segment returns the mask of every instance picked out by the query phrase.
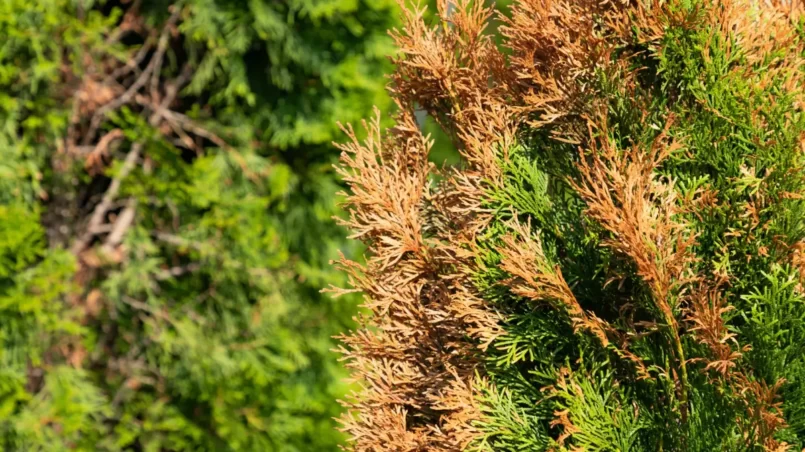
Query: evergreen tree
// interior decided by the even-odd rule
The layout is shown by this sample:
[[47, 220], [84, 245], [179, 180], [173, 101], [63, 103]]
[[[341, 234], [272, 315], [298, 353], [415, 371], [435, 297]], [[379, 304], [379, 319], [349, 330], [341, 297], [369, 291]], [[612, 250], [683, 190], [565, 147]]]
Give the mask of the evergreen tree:
[[[429, 22], [421, 9], [411, 9], [394, 37], [400, 51], [390, 89], [400, 108], [396, 126], [385, 131], [378, 119], [364, 124], [370, 138], [362, 140], [348, 127], [340, 171], [350, 186], [347, 224], [369, 249], [365, 264], [342, 258], [340, 264], [372, 313], [342, 339], [348, 365], [363, 387], [348, 399], [342, 423], [356, 450], [483, 450], [708, 451], [801, 450], [805, 444], [805, 270], [802, 255], [805, 244], [805, 117], [802, 111], [805, 44], [805, 16], [795, 2], [684, 0], [652, 1], [516, 0], [501, 19], [502, 50], [486, 28], [494, 13], [477, 0], [439, 1], [440, 22]], [[414, 111], [424, 109], [454, 141], [463, 159], [460, 166], [438, 168], [427, 160], [432, 142], [417, 130]]]
[[386, 55], [392, 50], [385, 30], [393, 26], [397, 9], [388, 1], [341, 0], [96, 2], [79, 0], [11, 1], [0, 3], [0, 158], [0, 354], [3, 364], [0, 376], [0, 449], [5, 450], [266, 450], [289, 451], [334, 450], [341, 439], [332, 419], [341, 411], [336, 401], [347, 390], [331, 336], [348, 327], [357, 307], [352, 299], [334, 302], [318, 289], [345, 279], [327, 264], [344, 245], [341, 231], [334, 223], [336, 182], [331, 141], [339, 137], [336, 118], [352, 120], [365, 116], [373, 104], [385, 105]]

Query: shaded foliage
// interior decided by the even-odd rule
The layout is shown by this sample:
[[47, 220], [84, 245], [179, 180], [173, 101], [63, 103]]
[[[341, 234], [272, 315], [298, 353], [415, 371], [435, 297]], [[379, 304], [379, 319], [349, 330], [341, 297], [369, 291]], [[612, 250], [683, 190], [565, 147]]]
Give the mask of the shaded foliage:
[[351, 297], [334, 303], [318, 289], [344, 279], [326, 264], [345, 245], [333, 220], [338, 183], [332, 168], [332, 140], [338, 138], [336, 120], [365, 117], [371, 106], [388, 104], [384, 89], [385, 57], [391, 51], [385, 30], [393, 26], [397, 7], [386, 1], [256, 1], [132, 2], [53, 0], [26, 3], [17, 0], [0, 4], [0, 34], [5, 38], [0, 51], [0, 272], [0, 355], [4, 364], [0, 380], [0, 442], [4, 450], [333, 450], [341, 440], [332, 420], [340, 411], [336, 401], [346, 390], [330, 337], [349, 326], [356, 307]]

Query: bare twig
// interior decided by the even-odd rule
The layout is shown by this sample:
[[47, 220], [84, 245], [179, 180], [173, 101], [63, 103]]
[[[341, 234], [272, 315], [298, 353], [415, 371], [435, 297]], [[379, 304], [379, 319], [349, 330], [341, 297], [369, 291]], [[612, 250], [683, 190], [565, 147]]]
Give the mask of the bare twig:
[[168, 121], [177, 123], [187, 130], [194, 134], [207, 139], [216, 145], [226, 150], [231, 150], [231, 146], [224, 140], [214, 133], [202, 127], [190, 118], [181, 113], [165, 109], [161, 112]]
[[179, 236], [173, 234], [162, 232], [157, 231], [152, 233], [155, 238], [160, 241], [170, 245], [182, 248], [193, 248], [199, 250], [202, 248], [202, 244], [188, 240]]
[[183, 266], [176, 266], [166, 270], [159, 272], [154, 278], [159, 281], [163, 281], [171, 279], [185, 274], [190, 273], [197, 271], [201, 268], [201, 264], [197, 263], [193, 263]]
[[113, 227], [104, 244], [103, 249], [106, 253], [110, 253], [116, 247], [121, 243], [126, 233], [132, 224], [135, 216], [136, 206], [136, 200], [129, 198], [126, 206], [115, 222]]
[[109, 233], [113, 230], [114, 226], [113, 224], [102, 224], [92, 230], [93, 234], [102, 234]]
[[135, 167], [142, 151], [143, 145], [138, 142], [133, 145], [131, 151], [128, 153], [119, 173], [112, 181], [101, 201], [94, 210], [84, 234], [76, 241], [71, 250], [74, 255], [80, 254], [89, 244], [92, 240], [98, 227], [103, 224], [105, 216], [118, 194], [122, 181]]
[[127, 295], [123, 295], [121, 298], [121, 301], [133, 308], [138, 310], [147, 312], [159, 318], [164, 320], [171, 321], [170, 317], [164, 312], [141, 301], [135, 299]]
[[116, 69], [103, 80], [102, 85], [106, 85], [112, 83], [116, 80], [132, 71], [140, 72], [138, 68], [149, 52], [152, 48], [154, 39], [150, 37], [143, 44], [133, 58], [129, 59], [124, 66], [119, 67]]
[[159, 84], [165, 52], [162, 46], [163, 42], [167, 43], [167, 37], [170, 32], [169, 27], [172, 25], [168, 24], [165, 28], [159, 42], [160, 46], [149, 64], [154, 64], [153, 65], [150, 75], [150, 96], [156, 102], [160, 102], [159, 88]]
[[[151, 75], [150, 86], [150, 95], [155, 102], [160, 102], [159, 85], [162, 66], [165, 52], [164, 51], [157, 52], [154, 57], [156, 61], [155, 67]], [[175, 24], [182, 7], [181, 3], [173, 6], [172, 16], [166, 24], [163, 35], [160, 39], [160, 47], [162, 44], [162, 40], [166, 38], [168, 34], [174, 31]], [[180, 75], [174, 83], [168, 86], [166, 91], [171, 89], [176, 90], [188, 80], [192, 75], [191, 68], [189, 65], [185, 65]], [[165, 97], [169, 97], [168, 92]]]
[[97, 145], [95, 146], [82, 146], [78, 145], [80, 146], [74, 146], [70, 149], [77, 155], [80, 156], [89, 155], [95, 150]]
[[145, 70], [123, 94], [99, 108], [94, 114], [91, 119], [89, 129], [83, 138], [82, 145], [88, 145], [94, 138], [98, 128], [107, 113], [120, 107], [128, 103], [136, 93], [146, 82], [150, 74], [154, 68], [154, 60], [151, 60]]

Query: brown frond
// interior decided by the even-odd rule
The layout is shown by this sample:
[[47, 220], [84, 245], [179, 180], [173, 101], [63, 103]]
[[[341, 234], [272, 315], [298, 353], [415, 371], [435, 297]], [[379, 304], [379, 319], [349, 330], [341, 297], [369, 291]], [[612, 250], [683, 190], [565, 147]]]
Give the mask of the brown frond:
[[564, 279], [560, 269], [549, 262], [545, 255], [539, 238], [534, 238], [530, 230], [530, 225], [523, 225], [518, 222], [513, 222], [510, 227], [515, 233], [502, 237], [503, 246], [498, 249], [502, 256], [501, 268], [515, 277], [505, 282], [515, 294], [532, 300], [548, 302], [567, 312], [576, 326], [592, 326], [592, 330], [605, 346], [609, 343], [605, 333], [588, 320], [584, 311], [581, 307]]
[[345, 204], [349, 208], [350, 218], [341, 222], [353, 231], [351, 238], [361, 238], [376, 247], [371, 258], [381, 269], [397, 263], [408, 251], [418, 255], [426, 251], [420, 232], [419, 204], [427, 189], [427, 178], [429, 167], [426, 160], [427, 153], [431, 143], [418, 134], [416, 126], [411, 116], [403, 116], [393, 145], [400, 146], [399, 152], [392, 153], [385, 149], [381, 136], [379, 111], [371, 124], [363, 123], [369, 136], [363, 144], [359, 142], [350, 125], [343, 129], [352, 142], [339, 146], [342, 151], [342, 165], [336, 169], [350, 187], [351, 193]]
[[726, 377], [736, 366], [738, 361], [743, 355], [735, 338], [735, 334], [728, 331], [724, 314], [732, 310], [733, 306], [728, 305], [722, 293], [719, 289], [720, 284], [709, 285], [702, 281], [699, 285], [686, 299], [686, 305], [684, 309], [685, 319], [688, 325], [687, 330], [693, 334], [697, 341], [707, 346], [712, 357], [707, 360], [706, 370], [714, 370], [722, 377]]
[[477, 425], [484, 417], [482, 410], [481, 403], [478, 399], [479, 385], [481, 389], [487, 382], [483, 379], [478, 380], [461, 378], [456, 374], [451, 386], [445, 389], [434, 401], [435, 407], [448, 413], [443, 419], [442, 425], [434, 432], [446, 442], [442, 446], [442, 450], [451, 450], [464, 451], [475, 440], [483, 434]]
[[677, 386], [682, 407], [682, 416], [686, 418], [687, 369], [675, 312], [678, 298], [677, 293], [690, 281], [689, 266], [695, 259], [690, 249], [695, 239], [678, 218], [679, 209], [676, 204], [676, 194], [670, 182], [661, 181], [656, 177], [655, 169], [680, 146], [677, 142], [668, 143], [667, 133], [671, 123], [669, 119], [662, 131], [646, 149], [636, 143], [624, 150], [619, 149], [610, 137], [605, 111], [599, 110], [598, 116], [588, 121], [589, 150], [580, 156], [578, 166], [580, 181], [571, 180], [570, 184], [587, 204], [586, 214], [599, 223], [611, 236], [602, 243], [617, 253], [630, 259], [634, 265], [637, 273], [651, 291], [653, 304], [665, 324], [677, 361], [679, 379]]
[[[523, 0], [513, 5], [510, 18], [502, 18], [504, 25], [499, 30], [506, 39], [506, 44], [512, 51], [510, 66], [516, 79], [514, 87], [520, 100], [519, 105], [523, 112], [538, 114], [529, 124], [535, 127], [554, 122], [569, 115], [579, 115], [593, 94], [590, 81], [595, 71], [610, 66], [613, 41], [606, 36], [618, 30], [615, 24], [621, 21], [622, 11], [626, 3], [621, 1], [603, 2], [596, 0]], [[604, 28], [600, 27], [601, 22], [609, 24]]]
[[718, 379], [714, 382], [730, 388], [734, 394], [740, 397], [740, 401], [747, 415], [736, 419], [747, 443], [747, 449], [753, 443], [763, 444], [766, 450], [787, 450], [786, 445], [779, 443], [773, 438], [775, 433], [786, 425], [777, 393], [784, 382], [780, 381], [771, 386], [752, 377], [752, 371], [742, 367], [740, 361], [747, 347], [742, 348], [736, 339], [736, 335], [728, 331], [724, 315], [734, 308], [728, 305], [721, 289], [726, 281], [718, 280], [714, 282], [700, 281], [698, 286], [686, 297], [685, 320], [689, 326], [688, 330], [697, 341], [707, 346], [710, 353], [708, 358], [698, 360], [706, 363], [704, 371], [715, 371]]
[[[539, 302], [548, 303], [568, 314], [576, 331], [586, 330], [598, 339], [603, 346], [615, 352], [617, 356], [633, 364], [640, 378], [648, 378], [648, 371], [644, 362], [626, 348], [627, 343], [623, 340], [623, 335], [607, 322], [582, 308], [566, 282], [559, 267], [551, 264], [545, 256], [540, 240], [532, 235], [530, 226], [514, 222], [511, 226], [513, 233], [502, 238], [503, 246], [498, 249], [502, 257], [501, 268], [514, 277], [504, 282], [515, 294]], [[619, 339], [619, 344], [612, 343], [610, 337]]]
[[[546, 392], [550, 395], [556, 394], [560, 391], [574, 397], [584, 398], [584, 394], [582, 389], [572, 378], [572, 372], [569, 368], [563, 367], [558, 371], [557, 381], [553, 387], [547, 388]], [[558, 410], [553, 413], [554, 418], [550, 423], [550, 427], [558, 427], [562, 429], [562, 433], [557, 437], [557, 442], [560, 446], [564, 446], [566, 441], [574, 435], [581, 432], [580, 428], [574, 424], [570, 416], [570, 411], [566, 409], [564, 410]], [[574, 447], [570, 450], [576, 451], [580, 449]]]
[[411, 429], [408, 422], [409, 414], [407, 410], [400, 406], [391, 407], [387, 406], [381, 406], [369, 412], [354, 412], [347, 420], [350, 425], [361, 425], [360, 429], [354, 428], [350, 431], [353, 436], [353, 442], [366, 446], [360, 449], [369, 452], [381, 452], [391, 450], [403, 452], [423, 452], [428, 450], [428, 445], [431, 441], [429, 432], [422, 429]]
[[657, 306], [671, 326], [676, 327], [672, 307], [668, 303], [674, 289], [678, 289], [687, 279], [685, 274], [694, 258], [689, 249], [694, 239], [677, 217], [676, 194], [671, 184], [658, 179], [654, 171], [660, 163], [679, 147], [678, 143], [668, 143], [667, 134], [671, 121], [667, 123], [663, 132], [658, 135], [647, 150], [636, 144], [625, 150], [619, 150], [610, 138], [605, 115], [601, 114], [597, 119], [599, 123], [588, 122], [590, 136], [588, 158], [582, 157], [579, 162], [580, 181], [571, 181], [572, 186], [587, 203], [587, 214], [612, 235], [604, 244], [634, 262], [637, 272], [651, 290]]
[[[782, 84], [778, 94], [770, 94], [773, 98], [790, 95], [799, 106], [803, 105], [805, 88], [805, 75], [801, 69], [805, 63], [803, 56], [805, 45], [799, 35], [798, 28], [803, 12], [803, 3], [798, 0], [734, 0], [727, 2], [711, 1], [706, 3], [706, 12], [705, 16], [709, 18], [711, 27], [732, 40], [727, 49], [729, 58], [734, 58], [731, 53], [741, 51], [740, 56], [745, 59], [745, 63], [733, 68], [733, 73], [745, 80], [751, 81], [758, 89], [766, 89], [772, 85]], [[754, 115], [752, 120], [760, 125], [765, 121], [762, 116]]]
[[392, 92], [400, 101], [411, 107], [417, 105], [428, 113], [456, 140], [459, 150], [467, 161], [487, 177], [494, 179], [498, 177], [493, 144], [506, 145], [506, 137], [511, 137], [516, 126], [513, 111], [506, 100], [510, 75], [504, 56], [497, 48], [491, 36], [484, 32], [493, 10], [481, 2], [470, 0], [440, 1], [438, 13], [443, 23], [433, 28], [423, 21], [424, 8], [409, 9], [401, 2], [404, 10], [402, 30], [393, 30], [392, 35], [401, 53], [394, 59], [397, 69], [392, 76]]
[[748, 378], [745, 374], [736, 373], [733, 378], [735, 384], [744, 398], [745, 406], [748, 415], [744, 421], [739, 423], [748, 444], [762, 444], [767, 451], [784, 451], [789, 450], [788, 445], [775, 439], [773, 435], [786, 426], [781, 403], [778, 395], [784, 381], [780, 380], [771, 385], [759, 380]]
[[789, 260], [792, 266], [796, 269], [798, 276], [798, 281], [796, 289], [799, 293], [805, 293], [805, 241], [799, 241], [790, 246], [789, 251]]

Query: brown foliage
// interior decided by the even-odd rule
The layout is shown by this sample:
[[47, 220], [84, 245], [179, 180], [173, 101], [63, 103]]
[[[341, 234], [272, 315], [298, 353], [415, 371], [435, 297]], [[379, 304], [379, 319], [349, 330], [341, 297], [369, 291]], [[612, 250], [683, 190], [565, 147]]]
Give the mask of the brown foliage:
[[[460, 1], [449, 15], [447, 1], [438, 6], [446, 25], [441, 30], [424, 25], [422, 9], [411, 10], [404, 16], [404, 28], [391, 33], [401, 50], [391, 87], [402, 112], [388, 137], [381, 139], [378, 120], [367, 127], [370, 136], [362, 145], [348, 128], [352, 143], [343, 147], [341, 174], [352, 190], [347, 200], [351, 218], [345, 223], [370, 248], [366, 266], [342, 259], [341, 264], [350, 273], [353, 286], [363, 292], [374, 315], [369, 325], [343, 338], [348, 364], [363, 381], [363, 389], [346, 404], [352, 412], [343, 418], [344, 429], [352, 435], [356, 450], [459, 450], [467, 446], [477, 432], [471, 423], [481, 415], [474, 407], [473, 384], [478, 363], [475, 356], [500, 334], [496, 313], [488, 307], [469, 281], [474, 239], [489, 218], [482, 207], [484, 184], [496, 182], [500, 176], [497, 158], [509, 145], [516, 124], [504, 97], [507, 90], [505, 60], [488, 35], [483, 32], [491, 12], [476, 2]], [[466, 171], [449, 171], [435, 194], [428, 179], [435, 169], [426, 161], [430, 143], [420, 135], [411, 110], [419, 104], [454, 136], [469, 167]], [[379, 438], [373, 433], [378, 422], [389, 425], [389, 438]]]
[[[380, 135], [379, 115], [367, 128], [368, 138], [361, 144], [350, 128], [345, 129], [352, 142], [342, 146], [344, 167], [339, 170], [351, 189], [347, 202], [351, 216], [345, 222], [368, 247], [369, 255], [365, 266], [342, 258], [340, 265], [349, 273], [352, 286], [364, 293], [367, 307], [373, 312], [372, 327], [362, 318], [360, 330], [342, 338], [348, 367], [361, 377], [361, 392], [352, 395], [346, 404], [350, 411], [342, 420], [345, 430], [352, 435], [356, 450], [459, 450], [468, 444], [474, 431], [471, 422], [480, 412], [472, 409], [472, 383], [477, 364], [476, 351], [496, 334], [495, 316], [461, 282], [461, 275], [455, 272], [456, 255], [434, 238], [425, 237], [423, 220], [428, 209], [430, 163], [426, 162], [430, 142], [420, 135], [410, 113], [403, 111], [390, 135], [384, 139]], [[380, 427], [385, 435], [376, 435]]]
[[608, 66], [613, 48], [612, 43], [606, 39], [605, 32], [596, 26], [596, 16], [616, 20], [618, 10], [625, 5], [621, 2], [601, 2], [594, 0], [570, 1], [526, 0], [514, 3], [511, 13], [511, 19], [504, 19], [505, 24], [500, 30], [513, 52], [510, 62], [510, 69], [515, 73], [517, 95], [521, 101], [521, 111], [538, 113], [538, 119], [531, 121], [531, 125], [537, 127], [543, 124], [555, 122], [569, 115], [579, 115], [583, 110], [585, 101], [592, 98], [589, 82], [595, 69]]
[[570, 182], [588, 205], [587, 213], [612, 235], [603, 244], [634, 261], [637, 272], [650, 288], [657, 307], [671, 327], [676, 328], [673, 309], [668, 300], [687, 280], [686, 274], [693, 259], [690, 249], [694, 239], [686, 230], [685, 225], [677, 218], [676, 195], [671, 184], [658, 180], [655, 170], [663, 160], [681, 146], [677, 143], [668, 143], [667, 134], [671, 121], [667, 123], [664, 130], [654, 140], [648, 150], [636, 144], [625, 150], [618, 149], [610, 137], [605, 115], [601, 114], [596, 122], [589, 121], [589, 162], [585, 157], [579, 160], [581, 182]]
[[724, 315], [734, 308], [726, 304], [726, 300], [718, 289], [718, 285], [709, 288], [704, 282], [700, 282], [700, 286], [688, 297], [685, 309], [685, 319], [689, 324], [688, 331], [693, 333], [698, 341], [708, 346], [712, 355], [711, 359], [706, 364], [705, 370], [713, 370], [722, 376], [728, 375], [736, 366], [743, 353], [737, 349], [736, 335], [728, 331]]
[[[592, 312], [583, 309], [567, 284], [559, 267], [550, 263], [546, 257], [539, 240], [531, 236], [530, 227], [515, 222], [511, 227], [514, 233], [503, 238], [503, 245], [499, 250], [502, 257], [501, 267], [515, 278], [504, 282], [515, 294], [537, 302], [547, 302], [568, 315], [576, 331], [585, 330], [597, 338], [601, 345], [612, 350], [616, 355], [632, 364], [639, 378], [648, 378], [648, 371], [643, 361], [628, 350], [628, 336], [597, 316]], [[613, 338], [617, 342], [612, 342], [609, 338]]]
[[424, 9], [406, 10], [403, 19], [404, 27], [391, 33], [401, 53], [394, 61], [397, 69], [392, 76], [392, 92], [408, 109], [418, 105], [432, 116], [443, 128], [454, 136], [461, 152], [467, 162], [482, 172], [485, 177], [496, 177], [498, 169], [495, 160], [494, 143], [509, 144], [513, 130], [513, 112], [507, 101], [509, 91], [510, 73], [504, 57], [490, 36], [483, 32], [493, 11], [481, 2], [466, 0], [453, 1], [439, 0], [438, 12], [443, 21], [442, 27], [428, 27], [423, 20]]

